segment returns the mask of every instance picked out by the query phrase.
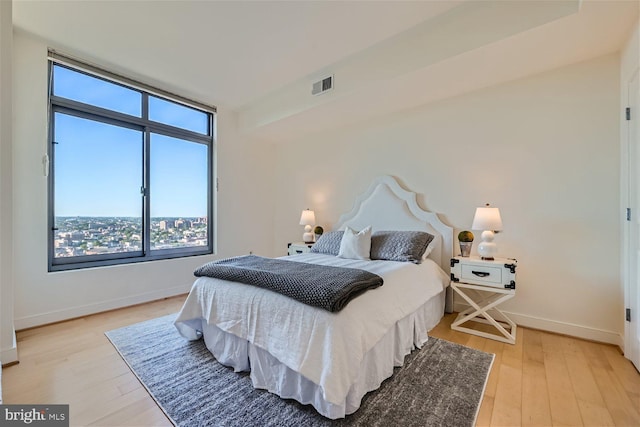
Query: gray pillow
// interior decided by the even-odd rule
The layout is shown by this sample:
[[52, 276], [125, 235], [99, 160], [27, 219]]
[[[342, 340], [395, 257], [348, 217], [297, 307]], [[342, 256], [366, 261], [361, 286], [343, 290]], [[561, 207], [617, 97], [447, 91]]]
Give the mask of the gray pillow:
[[429, 244], [435, 237], [428, 233], [420, 231], [379, 231], [372, 234], [370, 255], [372, 260], [386, 260], [406, 262], [410, 262], [418, 264], [422, 261], [422, 257]]
[[339, 252], [342, 239], [344, 231], [329, 231], [322, 234], [315, 244], [311, 248], [310, 252], [315, 253], [325, 254], [337, 256]]

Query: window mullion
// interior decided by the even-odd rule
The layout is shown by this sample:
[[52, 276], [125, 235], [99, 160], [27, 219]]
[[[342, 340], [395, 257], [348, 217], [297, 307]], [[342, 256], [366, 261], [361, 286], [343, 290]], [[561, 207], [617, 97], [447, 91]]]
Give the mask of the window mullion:
[[[49, 102], [48, 115], [49, 122], [47, 152], [49, 163], [49, 169], [47, 170], [48, 184], [48, 231], [48, 257], [50, 266], [55, 256], [55, 241], [56, 237], [55, 208], [55, 177], [53, 165], [55, 164], [55, 150], [54, 141], [55, 129], [54, 110], [52, 106]], [[50, 93], [53, 92], [52, 66], [50, 63], [49, 68], [49, 80]]]
[[51, 110], [68, 115], [103, 123], [125, 128], [137, 130], [143, 129], [144, 124], [141, 119], [131, 120], [123, 120], [123, 116], [116, 113], [112, 114], [97, 114], [87, 109], [75, 108], [75, 106], [69, 106], [70, 103], [51, 103]]
[[143, 172], [144, 176], [143, 181], [143, 221], [144, 225], [143, 230], [143, 251], [145, 256], [149, 255], [151, 251], [150, 240], [151, 242], [151, 223], [150, 176], [150, 132], [147, 127], [144, 132], [143, 151]]
[[[151, 248], [150, 244], [151, 238], [151, 225], [150, 202], [150, 131], [148, 126], [145, 126], [143, 137], [143, 222], [143, 253], [145, 257], [149, 256], [151, 252]], [[148, 106], [148, 94], [143, 93], [142, 100], [142, 117], [147, 122], [149, 109]]]
[[181, 139], [185, 139], [194, 142], [210, 145], [213, 139], [211, 135], [203, 135], [192, 132], [187, 130], [181, 129], [171, 126], [151, 121], [147, 124], [152, 132]]

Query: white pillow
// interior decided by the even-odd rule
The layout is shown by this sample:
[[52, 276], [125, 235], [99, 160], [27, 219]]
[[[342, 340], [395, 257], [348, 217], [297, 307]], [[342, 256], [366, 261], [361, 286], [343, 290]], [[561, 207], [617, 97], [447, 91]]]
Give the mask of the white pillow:
[[442, 239], [441, 235], [437, 234], [436, 234], [433, 239], [429, 244], [426, 249], [422, 257], [423, 260], [426, 260], [434, 249], [434, 248], [442, 245]]
[[372, 228], [369, 226], [357, 233], [349, 227], [346, 227], [341, 241], [338, 257], [350, 259], [370, 260], [371, 240]]

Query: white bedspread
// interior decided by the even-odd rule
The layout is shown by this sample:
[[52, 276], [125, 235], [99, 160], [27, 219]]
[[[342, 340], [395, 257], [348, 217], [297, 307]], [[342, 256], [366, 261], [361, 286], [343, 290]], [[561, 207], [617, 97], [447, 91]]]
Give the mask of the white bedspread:
[[199, 339], [203, 320], [227, 332], [242, 338], [267, 351], [285, 365], [322, 387], [325, 400], [336, 404], [343, 402], [356, 376], [365, 353], [373, 347], [397, 321], [410, 314], [446, 287], [448, 278], [435, 262], [428, 260], [419, 265], [398, 262], [349, 260], [327, 255], [313, 254], [300, 254], [282, 259], [366, 270], [384, 277], [384, 286], [370, 290], [351, 301], [342, 311], [335, 313], [309, 306], [287, 297], [258, 287], [209, 278], [198, 278], [194, 283], [191, 291], [175, 323], [180, 333], [188, 339]]

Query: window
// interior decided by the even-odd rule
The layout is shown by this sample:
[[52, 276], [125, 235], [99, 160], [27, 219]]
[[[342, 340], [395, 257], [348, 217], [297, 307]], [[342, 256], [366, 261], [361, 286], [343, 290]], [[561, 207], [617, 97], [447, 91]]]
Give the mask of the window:
[[215, 120], [215, 109], [147, 86], [50, 52], [49, 213], [49, 271], [55, 271], [213, 253], [213, 180]]

